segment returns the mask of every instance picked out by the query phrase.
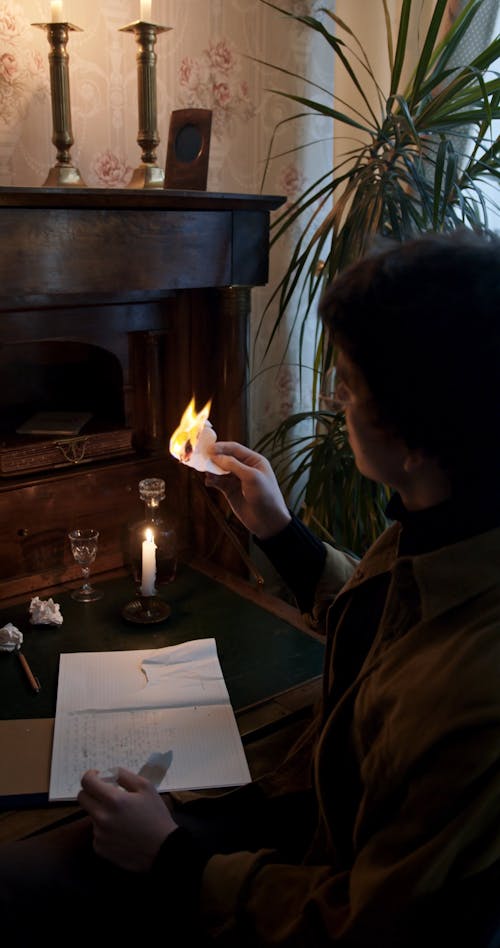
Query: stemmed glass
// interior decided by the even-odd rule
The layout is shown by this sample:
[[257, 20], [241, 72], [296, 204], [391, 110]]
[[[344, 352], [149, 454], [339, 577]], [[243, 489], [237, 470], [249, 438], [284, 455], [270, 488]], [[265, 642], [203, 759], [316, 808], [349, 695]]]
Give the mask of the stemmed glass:
[[96, 557], [98, 543], [99, 531], [91, 529], [74, 529], [67, 534], [70, 541], [72, 553], [75, 560], [80, 566], [83, 574], [84, 582], [81, 588], [72, 591], [70, 594], [73, 599], [80, 602], [91, 602], [100, 599], [103, 595], [102, 591], [92, 587], [88, 580], [90, 572], [90, 567]]

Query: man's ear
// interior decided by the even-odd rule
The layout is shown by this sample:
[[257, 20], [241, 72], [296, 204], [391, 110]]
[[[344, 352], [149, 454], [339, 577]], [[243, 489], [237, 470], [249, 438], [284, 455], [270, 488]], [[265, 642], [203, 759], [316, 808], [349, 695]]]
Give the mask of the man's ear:
[[411, 474], [417, 471], [425, 462], [427, 460], [425, 455], [418, 449], [413, 450], [409, 450], [404, 461], [404, 469], [406, 473]]

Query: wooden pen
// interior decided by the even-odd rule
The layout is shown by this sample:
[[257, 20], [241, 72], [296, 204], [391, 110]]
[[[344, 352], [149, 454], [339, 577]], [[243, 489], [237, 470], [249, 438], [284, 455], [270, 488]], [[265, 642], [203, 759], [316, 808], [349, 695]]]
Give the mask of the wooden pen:
[[40, 681], [34, 676], [28, 663], [23, 653], [19, 649], [17, 654], [30, 685], [33, 690], [37, 693], [39, 693], [41, 689]]

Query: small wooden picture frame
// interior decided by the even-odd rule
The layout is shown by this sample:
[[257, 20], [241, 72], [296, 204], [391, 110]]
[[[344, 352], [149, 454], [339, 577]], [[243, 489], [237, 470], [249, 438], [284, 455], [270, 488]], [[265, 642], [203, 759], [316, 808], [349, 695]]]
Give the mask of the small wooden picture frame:
[[206, 190], [207, 183], [212, 114], [212, 110], [192, 108], [172, 111], [170, 120], [166, 160], [164, 187], [168, 189]]

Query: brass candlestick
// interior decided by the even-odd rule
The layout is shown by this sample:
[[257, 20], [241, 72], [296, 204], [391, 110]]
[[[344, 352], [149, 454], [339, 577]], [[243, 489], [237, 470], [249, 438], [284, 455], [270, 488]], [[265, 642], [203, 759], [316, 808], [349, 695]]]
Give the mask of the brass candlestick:
[[70, 95], [67, 45], [69, 31], [82, 31], [82, 29], [67, 22], [51, 22], [49, 23], [35, 23], [31, 25], [46, 31], [51, 50], [49, 56], [53, 130], [52, 141], [57, 150], [55, 166], [51, 168], [44, 185], [50, 187], [85, 187], [85, 184], [77, 168], [73, 166], [70, 155], [70, 149], [74, 142], [71, 123]]
[[159, 188], [164, 186], [164, 171], [157, 166], [156, 149], [160, 141], [157, 126], [156, 65], [155, 47], [157, 35], [170, 30], [172, 27], [165, 27], [139, 20], [121, 28], [121, 31], [134, 33], [138, 45], [137, 60], [138, 95], [138, 111], [139, 127], [137, 141], [142, 150], [141, 163], [135, 170], [128, 187], [133, 188]]

